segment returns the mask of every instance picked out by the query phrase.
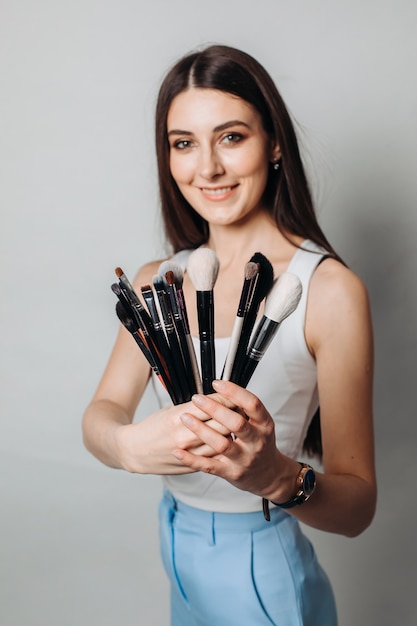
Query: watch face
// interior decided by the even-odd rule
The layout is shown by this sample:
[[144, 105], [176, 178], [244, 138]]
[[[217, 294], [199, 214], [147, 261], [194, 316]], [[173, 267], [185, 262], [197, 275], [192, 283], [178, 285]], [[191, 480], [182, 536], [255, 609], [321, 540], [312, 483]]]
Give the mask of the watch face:
[[312, 469], [308, 469], [304, 476], [303, 485], [303, 489], [304, 493], [306, 496], [310, 496], [313, 492], [315, 487], [315, 474], [313, 470]]

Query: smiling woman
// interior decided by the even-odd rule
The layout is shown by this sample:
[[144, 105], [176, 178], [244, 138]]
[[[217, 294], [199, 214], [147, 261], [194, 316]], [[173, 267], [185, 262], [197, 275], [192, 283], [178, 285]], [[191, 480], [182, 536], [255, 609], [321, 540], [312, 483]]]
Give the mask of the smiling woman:
[[[185, 256], [198, 247], [212, 250], [220, 263], [214, 288], [217, 371], [225, 359], [239, 301], [242, 273], [248, 261], [260, 251], [278, 276], [288, 270], [298, 276], [303, 291], [297, 309], [282, 324], [246, 388], [225, 380], [213, 380], [214, 395], [194, 394], [191, 401], [173, 406], [166, 391], [157, 382], [156, 391], [161, 408], [136, 424], [133, 416], [151, 376], [150, 367], [123, 326], [101, 381], [83, 419], [84, 443], [105, 464], [132, 472], [163, 475], [164, 493], [160, 508], [161, 555], [171, 584], [172, 626], [253, 625], [336, 626], [336, 610], [331, 586], [298, 522], [326, 531], [355, 537], [373, 521], [376, 493], [373, 441], [372, 390], [373, 355], [371, 322], [367, 294], [362, 282], [340, 260], [318, 225], [290, 115], [266, 70], [246, 53], [224, 46], [212, 46], [184, 57], [169, 71], [160, 88], [156, 112], [156, 141], [161, 207], [166, 235], [173, 252]], [[135, 282], [136, 291], [151, 283], [162, 262], [158, 259], [139, 269]], [[186, 302], [196, 301], [196, 289], [186, 272], [181, 286]], [[317, 471], [299, 459], [306, 450], [321, 458], [323, 471]], [[191, 336], [200, 335], [197, 311], [188, 307]], [[270, 520], [261, 503], [271, 501]]]
[[257, 111], [244, 100], [218, 90], [191, 88], [175, 97], [170, 108], [167, 121], [168, 136], [170, 141], [170, 171], [183, 196], [201, 217], [210, 222], [212, 229], [216, 224], [223, 225], [237, 223], [253, 211], [265, 211], [262, 202], [269, 171], [269, 163], [278, 160], [280, 154], [278, 145], [273, 145], [263, 126], [261, 117]]

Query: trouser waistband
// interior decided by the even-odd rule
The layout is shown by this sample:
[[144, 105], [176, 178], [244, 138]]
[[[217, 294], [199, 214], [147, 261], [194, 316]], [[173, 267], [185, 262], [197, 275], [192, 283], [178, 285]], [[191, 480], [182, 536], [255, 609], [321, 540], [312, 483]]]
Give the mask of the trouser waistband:
[[218, 532], [255, 532], [279, 523], [288, 518], [288, 514], [279, 508], [271, 508], [270, 512], [271, 522], [266, 522], [262, 511], [251, 512], [247, 513], [227, 513], [207, 511], [193, 507], [182, 502], [174, 497], [168, 490], [164, 490], [164, 500], [171, 508], [178, 522], [188, 528], [198, 529], [204, 533], [205, 529], [211, 533], [214, 529]]

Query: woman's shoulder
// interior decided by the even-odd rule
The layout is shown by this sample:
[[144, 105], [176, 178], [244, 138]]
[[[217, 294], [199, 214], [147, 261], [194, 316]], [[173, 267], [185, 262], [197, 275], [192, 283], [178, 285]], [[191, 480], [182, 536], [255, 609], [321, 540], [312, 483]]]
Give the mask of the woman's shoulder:
[[156, 260], [151, 261], [141, 266], [137, 272], [134, 278], [133, 285], [136, 290], [143, 286], [148, 284], [152, 284], [153, 278], [155, 275], [159, 273], [159, 268], [162, 263], [167, 260], [165, 257], [164, 259]]
[[367, 296], [367, 291], [364, 283], [358, 275], [341, 262], [334, 258], [326, 257], [318, 266], [312, 277], [310, 289], [312, 297], [322, 298], [334, 300], [340, 298], [362, 298]]
[[345, 333], [349, 329], [358, 328], [369, 329], [371, 324], [369, 299], [367, 289], [361, 278], [350, 269], [334, 258], [326, 258], [316, 269], [311, 280], [308, 298], [306, 326], [306, 334], [310, 347], [317, 346], [322, 339]]

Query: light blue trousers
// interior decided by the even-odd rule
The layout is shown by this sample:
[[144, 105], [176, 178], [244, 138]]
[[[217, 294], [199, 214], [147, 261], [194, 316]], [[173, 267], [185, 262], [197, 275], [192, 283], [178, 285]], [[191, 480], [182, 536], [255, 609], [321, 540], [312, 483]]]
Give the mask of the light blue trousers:
[[160, 535], [162, 559], [171, 584], [171, 626], [337, 626], [336, 609], [332, 590], [327, 577], [318, 562], [310, 542], [302, 533], [297, 521], [279, 508], [271, 509], [271, 522], [265, 522], [262, 512], [242, 514], [214, 513], [190, 507], [174, 499], [170, 493], [166, 491], [160, 505]]

